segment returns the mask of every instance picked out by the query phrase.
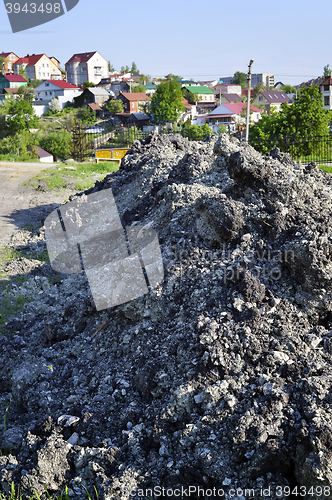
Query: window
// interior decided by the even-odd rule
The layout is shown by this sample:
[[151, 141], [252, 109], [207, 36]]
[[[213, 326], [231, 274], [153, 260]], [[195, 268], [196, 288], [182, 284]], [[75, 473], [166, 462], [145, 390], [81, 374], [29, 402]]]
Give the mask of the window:
[[324, 91], [329, 91], [329, 85], [324, 85]]
[[132, 108], [134, 108], [134, 103], [132, 103]]
[[329, 106], [330, 104], [330, 97], [328, 96], [324, 96], [324, 106]]
[[49, 86], [49, 83], [47, 82], [44, 84], [47, 86]]
[[259, 101], [263, 101], [263, 96], [259, 96]]

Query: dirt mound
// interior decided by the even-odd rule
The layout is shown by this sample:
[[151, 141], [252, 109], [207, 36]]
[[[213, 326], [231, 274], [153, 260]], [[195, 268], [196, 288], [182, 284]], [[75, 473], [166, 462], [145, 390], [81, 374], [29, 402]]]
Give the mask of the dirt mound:
[[[13, 480], [25, 492], [33, 488], [41, 495], [46, 484], [49, 492], [60, 492], [67, 484], [71, 498], [86, 498], [84, 485], [91, 494], [95, 485], [102, 500], [150, 497], [233, 498], [243, 499], [248, 496], [278, 498], [304, 487], [312, 500], [332, 496], [331, 354], [332, 350], [331, 177], [311, 164], [305, 168], [275, 149], [265, 158], [250, 147], [224, 135], [201, 144], [176, 136], [153, 136], [132, 146], [118, 172], [110, 175], [85, 194], [112, 188], [123, 225], [148, 224], [157, 231], [165, 267], [165, 282], [147, 294], [115, 308], [96, 312], [85, 275], [65, 275], [59, 283], [51, 284], [46, 276], [35, 276], [11, 294], [30, 298], [22, 313], [7, 323], [9, 333], [0, 337], [1, 383], [0, 406], [4, 411], [12, 397], [2, 446], [12, 446], [12, 455], [0, 457], [0, 477], [3, 490], [8, 491]], [[44, 244], [42, 231], [38, 244]]]

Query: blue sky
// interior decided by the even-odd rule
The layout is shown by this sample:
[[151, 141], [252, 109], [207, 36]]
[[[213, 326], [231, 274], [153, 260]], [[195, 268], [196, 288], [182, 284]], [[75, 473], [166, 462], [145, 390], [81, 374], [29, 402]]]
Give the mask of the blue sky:
[[0, 51], [12, 51], [21, 57], [29, 53], [44, 53], [59, 59], [62, 67], [74, 53], [97, 50], [118, 69], [135, 61], [141, 72], [153, 76], [163, 76], [170, 72], [186, 78], [201, 79], [217, 79], [222, 76], [231, 76], [238, 70], [246, 72], [250, 59], [254, 60], [252, 73], [272, 72], [278, 82], [296, 84], [321, 75], [326, 64], [332, 65], [332, 53], [329, 38], [332, 7], [331, 0], [321, 0], [317, 4], [311, 0], [281, 0], [271, 3], [263, 0], [228, 2], [211, 0], [211, 2], [174, 0], [157, 2], [150, 0], [129, 0], [125, 2], [104, 0], [80, 0], [78, 5], [63, 16], [36, 28], [12, 34], [4, 3], [0, 3]]

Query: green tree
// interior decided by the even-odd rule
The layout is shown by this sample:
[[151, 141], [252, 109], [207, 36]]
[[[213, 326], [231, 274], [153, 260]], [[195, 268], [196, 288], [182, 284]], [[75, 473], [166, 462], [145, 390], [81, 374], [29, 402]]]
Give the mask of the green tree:
[[268, 90], [268, 88], [265, 84], [261, 83], [258, 83], [254, 88], [251, 94], [251, 101], [254, 101], [260, 92]]
[[289, 84], [288, 84], [281, 86], [281, 90], [286, 93], [296, 93], [296, 88], [293, 86]]
[[25, 70], [21, 65], [19, 68], [19, 75], [20, 75], [27, 80], [28, 80], [27, 75]]
[[233, 79], [233, 83], [239, 85], [243, 88], [247, 87], [247, 76], [245, 73], [238, 71], [237, 70], [234, 74]]
[[6, 60], [4, 57], [0, 57], [0, 74], [3, 74], [4, 72], [4, 67]]
[[112, 65], [110, 61], [108, 61], [108, 68], [110, 73], [113, 73], [115, 70], [114, 66]]
[[175, 81], [170, 81], [168, 82], [161, 82], [152, 98], [150, 109], [151, 116], [154, 122], [159, 123], [172, 122], [172, 123], [176, 122], [184, 108], [182, 101], [182, 94], [180, 84]]
[[35, 92], [34, 88], [22, 86], [18, 89], [17, 93], [21, 98], [27, 101], [31, 104], [33, 101], [35, 97]]
[[120, 74], [126, 73], [130, 73], [130, 69], [129, 66], [122, 66], [120, 72], [122, 73]]
[[23, 130], [27, 130], [31, 128], [37, 128], [39, 122], [39, 118], [35, 115], [34, 111], [29, 102], [23, 99], [18, 100], [11, 100], [11, 101], [7, 109], [6, 120], [6, 126], [8, 131], [10, 135], [14, 135], [15, 133]]
[[180, 76], [176, 75], [169, 73], [171, 74], [166, 75], [165, 78], [165, 79], [170, 80], [180, 80], [183, 78]]
[[31, 79], [29, 83], [28, 81], [28, 87], [36, 87], [42, 83], [42, 80], [34, 79], [32, 81]]
[[198, 141], [202, 141], [206, 139], [208, 137], [214, 134], [213, 130], [210, 128], [208, 124], [198, 125], [190, 125], [189, 122], [186, 122], [183, 128], [183, 132], [182, 133], [184, 136], [189, 138], [189, 140]]
[[72, 154], [72, 135], [63, 130], [58, 132], [52, 132], [47, 135], [40, 138], [39, 143], [40, 147], [47, 151], [56, 157], [65, 158], [69, 158]]
[[132, 67], [131, 65], [130, 73], [139, 73], [139, 70], [135, 62], [132, 62]]
[[184, 89], [183, 92], [183, 97], [184, 97], [190, 102], [194, 104], [195, 104], [200, 101], [200, 95], [199, 93], [191, 92], [187, 89]]
[[[329, 131], [329, 120], [330, 118], [329, 111], [324, 109], [320, 92], [318, 86], [312, 86], [310, 87], [304, 87], [292, 104], [283, 104], [280, 112], [271, 112], [269, 116], [264, 116], [255, 124], [251, 127], [250, 134], [251, 142], [256, 143], [267, 139], [291, 136], [301, 138], [323, 136], [328, 135]], [[314, 145], [308, 146], [309, 142], [306, 146], [306, 154], [310, 154], [309, 147], [314, 147]], [[269, 146], [261, 146], [262, 152], [267, 152]], [[304, 152], [299, 149], [297, 153]]]
[[132, 84], [131, 89], [132, 94], [134, 91], [135, 93], [137, 92], [141, 92], [145, 93], [146, 91], [145, 87], [141, 84], [134, 86]]
[[329, 64], [323, 67], [325, 68], [323, 69], [324, 73], [324, 77], [330, 77], [332, 73], [332, 69], [330, 68]]
[[86, 88], [90, 87], [94, 87], [95, 85], [94, 83], [90, 82], [88, 80], [83, 82], [83, 86]]
[[120, 100], [116, 100], [114, 99], [109, 101], [104, 105], [104, 109], [105, 109], [111, 113], [122, 113], [124, 109], [123, 104], [124, 103]]
[[78, 115], [78, 117], [83, 124], [90, 125], [94, 124], [94, 123], [96, 119], [96, 114], [94, 110], [93, 112], [89, 106], [88, 106], [84, 108], [83, 108]]

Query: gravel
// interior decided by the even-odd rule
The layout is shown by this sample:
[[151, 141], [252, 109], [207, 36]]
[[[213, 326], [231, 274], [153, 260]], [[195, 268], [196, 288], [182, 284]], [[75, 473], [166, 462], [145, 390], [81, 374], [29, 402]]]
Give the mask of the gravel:
[[[165, 270], [165, 281], [147, 294], [122, 305], [97, 312], [85, 275], [63, 275], [54, 283], [49, 265], [19, 259], [10, 265], [10, 274], [24, 274], [28, 279], [11, 291], [13, 297], [27, 297], [23, 310], [7, 323], [8, 333], [0, 337], [0, 408], [3, 413], [11, 400], [1, 447], [11, 446], [12, 454], [0, 457], [1, 489], [8, 492], [12, 481], [27, 495], [34, 489], [43, 499], [45, 484], [50, 494], [61, 492], [68, 485], [70, 498], [87, 498], [84, 487], [92, 494], [94, 485], [101, 500], [172, 497], [248, 499], [250, 489], [256, 498], [285, 498], [288, 490], [306, 492], [311, 500], [321, 499], [323, 489], [325, 498], [332, 498], [332, 395], [331, 391], [332, 315], [332, 272], [331, 177], [313, 164], [303, 167], [275, 148], [265, 158], [249, 146], [223, 135], [204, 142], [190, 142], [179, 136], [152, 136], [141, 142], [135, 141], [118, 171], [109, 175], [84, 194], [112, 188], [123, 225], [150, 224], [158, 232]], [[40, 252], [46, 249], [43, 228], [32, 239], [26, 231], [19, 232], [10, 245]]]

